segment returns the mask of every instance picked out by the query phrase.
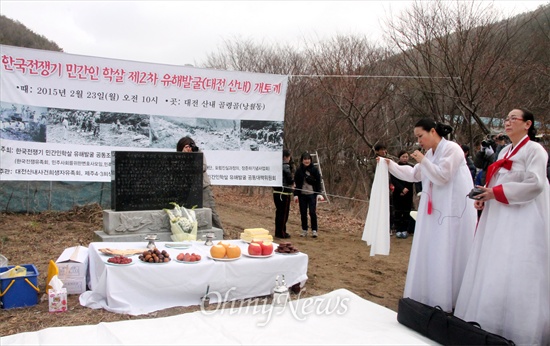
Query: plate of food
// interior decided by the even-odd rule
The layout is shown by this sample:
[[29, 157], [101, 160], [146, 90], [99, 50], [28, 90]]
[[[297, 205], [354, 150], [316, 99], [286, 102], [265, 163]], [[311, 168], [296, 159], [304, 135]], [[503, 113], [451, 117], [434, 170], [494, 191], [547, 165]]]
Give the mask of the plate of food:
[[105, 248], [101, 248], [97, 251], [101, 254], [107, 256], [131, 256], [141, 254], [145, 251], [147, 251], [147, 249], [117, 249]]
[[118, 263], [108, 262], [104, 262], [108, 265], [115, 266], [129, 266], [134, 264], [135, 262], [131, 261], [133, 262], [125, 263]]
[[268, 258], [273, 256], [273, 253], [272, 253], [268, 255], [252, 255], [245, 253], [243, 253], [244, 256], [252, 258]]
[[150, 262], [142, 260], [139, 261], [146, 264], [155, 265], [161, 265], [170, 263], [171, 260], [170, 260], [167, 262]]
[[202, 258], [203, 257], [199, 255], [194, 253], [190, 254], [191, 253], [180, 253], [175, 257], [176, 262], [180, 263], [195, 264], [200, 262]]
[[228, 262], [237, 260], [241, 258], [241, 256], [234, 258], [225, 258], [227, 257], [221, 258], [215, 258], [210, 255], [207, 255], [207, 257], [213, 260], [217, 261]]
[[201, 260], [189, 261], [175, 259], [175, 261], [179, 263], [190, 264], [197, 264], [201, 262]]
[[274, 252], [280, 255], [296, 255], [300, 253], [299, 251], [291, 252], [280, 252], [275, 250]]
[[168, 248], [181, 249], [186, 249], [192, 246], [191, 242], [171, 242], [163, 244]]
[[126, 266], [134, 264], [134, 262], [131, 258], [123, 256], [113, 256], [115, 257], [110, 257], [105, 263], [109, 265], [120, 266]]
[[295, 255], [299, 254], [299, 251], [293, 246], [291, 242], [280, 242], [275, 252], [282, 255]]

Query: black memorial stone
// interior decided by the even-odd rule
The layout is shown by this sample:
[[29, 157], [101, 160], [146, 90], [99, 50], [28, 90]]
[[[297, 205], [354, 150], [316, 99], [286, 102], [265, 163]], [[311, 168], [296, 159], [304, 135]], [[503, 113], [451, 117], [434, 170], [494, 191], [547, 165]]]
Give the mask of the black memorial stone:
[[111, 179], [112, 183], [111, 204], [111, 209], [115, 211], [158, 210], [165, 208], [172, 209], [170, 202], [174, 202], [189, 209], [193, 207], [202, 208], [203, 166], [203, 153], [163, 152], [136, 152], [114, 151], [111, 157], [112, 170]]

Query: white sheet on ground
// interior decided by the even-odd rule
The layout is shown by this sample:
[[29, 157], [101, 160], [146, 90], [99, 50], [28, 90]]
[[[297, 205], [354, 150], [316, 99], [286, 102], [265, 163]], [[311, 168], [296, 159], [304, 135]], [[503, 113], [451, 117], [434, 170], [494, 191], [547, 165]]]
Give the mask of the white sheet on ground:
[[378, 255], [389, 255], [390, 247], [390, 232], [389, 188], [388, 165], [382, 158], [377, 164], [373, 185], [372, 185], [368, 211], [362, 237], [362, 240], [367, 242], [367, 245], [371, 245], [370, 256]]
[[271, 305], [245, 306], [201, 312], [202, 311], [155, 319], [144, 319], [102, 323], [94, 325], [49, 328], [34, 332], [21, 333], [0, 338], [0, 345], [152, 345], [229, 345], [234, 344], [257, 345], [277, 344], [292, 345], [347, 345], [426, 345], [435, 343], [397, 322], [396, 313], [386, 308], [366, 300], [345, 289], [339, 289], [325, 295], [297, 300], [284, 307], [272, 307]]

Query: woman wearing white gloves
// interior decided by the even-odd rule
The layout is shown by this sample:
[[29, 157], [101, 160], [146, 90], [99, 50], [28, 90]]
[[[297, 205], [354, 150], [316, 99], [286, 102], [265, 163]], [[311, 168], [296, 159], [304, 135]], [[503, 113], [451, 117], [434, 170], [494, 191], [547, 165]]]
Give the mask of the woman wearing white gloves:
[[318, 233], [318, 228], [316, 210], [317, 201], [323, 201], [324, 199], [321, 193], [321, 178], [319, 170], [313, 165], [311, 156], [307, 151], [301, 155], [300, 165], [295, 174], [295, 181], [294, 202], [299, 203], [302, 231], [299, 236], [306, 237], [308, 232], [308, 220], [307, 213], [309, 208], [309, 214], [311, 221], [312, 237], [317, 239]]

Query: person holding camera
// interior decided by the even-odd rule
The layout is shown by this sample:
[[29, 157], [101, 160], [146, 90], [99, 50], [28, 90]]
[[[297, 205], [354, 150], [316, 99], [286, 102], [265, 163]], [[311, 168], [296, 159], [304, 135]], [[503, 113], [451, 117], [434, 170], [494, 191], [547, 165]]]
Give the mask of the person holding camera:
[[470, 151], [470, 147], [467, 145], [462, 144], [461, 147], [464, 153], [464, 156], [469, 170], [470, 170], [472, 177], [472, 181], [476, 182], [475, 181], [475, 179], [477, 172], [476, 168], [473, 161], [470, 157], [469, 155]]
[[476, 211], [467, 196], [474, 186], [461, 147], [455, 142], [449, 141], [444, 137], [452, 132], [452, 127], [436, 122], [432, 119], [424, 118], [415, 123], [414, 132], [419, 144], [427, 153], [416, 150], [410, 155], [419, 163], [413, 167], [406, 165], [399, 165], [391, 160], [387, 159], [389, 173], [399, 179], [413, 182], [422, 181], [422, 191], [419, 204], [404, 292], [404, 297], [408, 297], [430, 306], [440, 306], [442, 310], [449, 312], [454, 308], [473, 240], [477, 218]]
[[324, 199], [321, 193], [321, 178], [319, 170], [313, 165], [311, 156], [308, 152], [304, 152], [301, 156], [300, 165], [295, 174], [295, 180], [294, 201], [299, 204], [302, 231], [300, 235], [302, 237], [307, 237], [308, 231], [308, 219], [307, 214], [309, 208], [309, 215], [311, 220], [312, 238], [318, 238], [318, 228], [316, 210], [317, 201], [323, 201]]
[[508, 136], [504, 134], [500, 133], [501, 134], [496, 135], [494, 139], [496, 147], [495, 152], [495, 161], [497, 157], [498, 158], [500, 152], [504, 147], [510, 143], [510, 140]]
[[479, 174], [475, 182], [476, 185], [485, 185], [486, 174], [488, 166], [494, 162], [498, 156], [503, 147], [506, 146], [509, 139], [506, 135], [502, 133], [494, 136], [489, 136], [481, 142], [481, 150], [477, 152], [474, 158], [474, 166], [480, 170]]
[[[203, 154], [203, 207], [210, 208], [212, 215], [212, 223], [213, 227], [220, 228], [223, 232], [223, 228], [218, 214], [217, 214], [215, 202], [211, 186], [211, 182], [209, 177], [207, 173], [207, 164], [205, 156]], [[194, 152], [201, 152], [191, 137], [187, 136], [180, 139], [177, 144], [177, 151], [189, 153]]]
[[495, 141], [491, 138], [487, 138], [481, 142], [481, 148], [474, 157], [474, 166], [480, 170], [477, 175], [475, 181], [475, 185], [484, 185], [485, 183], [487, 169], [489, 165], [495, 161], [495, 153], [496, 145]]
[[506, 132], [512, 143], [502, 149], [497, 161], [488, 168], [486, 186], [476, 186], [482, 192], [475, 197], [474, 207], [483, 211], [478, 223], [471, 253], [464, 275], [454, 315], [467, 321], [476, 321], [486, 330], [503, 336], [519, 345], [550, 345], [550, 189], [546, 176], [548, 153], [535, 139], [536, 133], [534, 115], [526, 109], [518, 108], [510, 111], [504, 123]]

